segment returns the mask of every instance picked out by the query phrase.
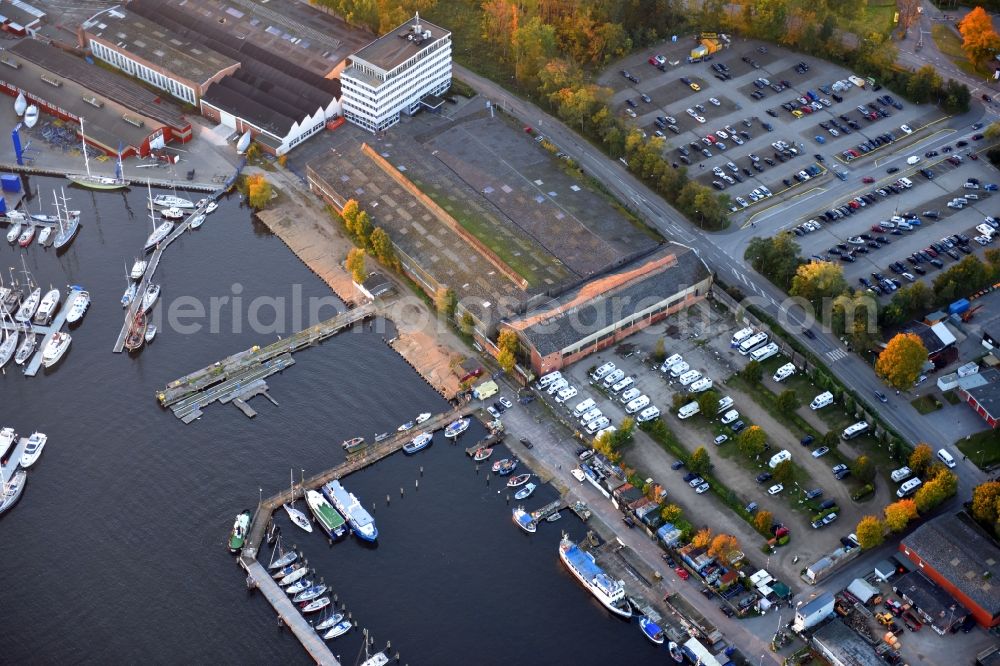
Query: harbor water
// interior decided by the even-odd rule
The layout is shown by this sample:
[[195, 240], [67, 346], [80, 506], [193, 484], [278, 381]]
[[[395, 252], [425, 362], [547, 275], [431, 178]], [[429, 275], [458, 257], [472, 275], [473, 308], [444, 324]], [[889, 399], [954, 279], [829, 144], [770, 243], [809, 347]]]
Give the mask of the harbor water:
[[[230, 405], [212, 404], [199, 421], [186, 426], [156, 404], [155, 390], [178, 376], [311, 323], [306, 302], [320, 298], [319, 319], [335, 314], [329, 290], [232, 196], [197, 230], [187, 232], [166, 251], [153, 281], [162, 285], [155, 340], [134, 356], [110, 352], [124, 318], [120, 302], [129, 269], [151, 229], [144, 189], [98, 194], [71, 188], [69, 208], [82, 210], [81, 233], [61, 256], [50, 248], [0, 246], [0, 266], [5, 284], [23, 258], [40, 286], [78, 284], [91, 291], [92, 304], [58, 366], [28, 379], [11, 362], [0, 379], [0, 426], [12, 425], [23, 437], [38, 429], [50, 437], [41, 459], [30, 471], [22, 501], [0, 519], [0, 605], [5, 637], [3, 663], [310, 663], [309, 658], [262, 597], [249, 593], [226, 544], [234, 516], [299, 477], [330, 467], [343, 459], [341, 440], [386, 431], [422, 412], [441, 412], [449, 406], [382, 339], [392, 333], [362, 326], [295, 355], [295, 366], [267, 380], [278, 407], [259, 397], [250, 403], [259, 413], [252, 421]], [[485, 434], [476, 423], [453, 446], [439, 432], [432, 447], [410, 458], [399, 453], [343, 481], [373, 513], [381, 536], [376, 547], [364, 546], [351, 537], [331, 546], [317, 533], [306, 535], [279, 516], [284, 544], [297, 546], [359, 624], [408, 664], [660, 663], [667, 655], [644, 640], [637, 627], [610, 617], [561, 565], [556, 550], [562, 529], [580, 538], [585, 528], [571, 515], [528, 536], [512, 524], [505, 483], [467, 458], [463, 449]], [[201, 302], [207, 317], [182, 320], [189, 330], [174, 330], [164, 313], [184, 298], [188, 314]], [[363, 642], [357, 631], [330, 643], [345, 664], [354, 664]], [[66, 183], [56, 178], [32, 178], [29, 185], [40, 190], [42, 212], [51, 213], [51, 189]], [[523, 504], [533, 510], [556, 496], [544, 486]], [[37, 197], [26, 203], [31, 213], [40, 211]], [[268, 330], [251, 330], [254, 318]]]

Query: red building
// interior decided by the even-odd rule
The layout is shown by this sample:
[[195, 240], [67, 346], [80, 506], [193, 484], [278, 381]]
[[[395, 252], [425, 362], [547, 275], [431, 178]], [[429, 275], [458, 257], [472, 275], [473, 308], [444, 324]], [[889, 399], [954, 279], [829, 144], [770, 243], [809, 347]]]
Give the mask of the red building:
[[1000, 546], [969, 520], [959, 515], [943, 515], [924, 524], [902, 540], [899, 549], [923, 574], [949, 593], [971, 613], [979, 624], [987, 628], [1000, 626]]

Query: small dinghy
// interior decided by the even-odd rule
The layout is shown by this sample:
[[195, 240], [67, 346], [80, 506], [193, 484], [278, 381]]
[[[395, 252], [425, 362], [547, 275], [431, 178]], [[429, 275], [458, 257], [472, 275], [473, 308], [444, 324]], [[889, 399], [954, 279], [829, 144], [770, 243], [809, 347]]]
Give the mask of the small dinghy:
[[643, 616], [639, 621], [640, 628], [645, 636], [652, 642], [658, 645], [662, 645], [666, 639], [662, 629], [648, 618]]
[[353, 626], [351, 621], [347, 620], [342, 620], [336, 624], [323, 635], [323, 638], [327, 640], [336, 638], [348, 632]]
[[561, 519], [561, 513], [557, 512], [555, 512], [547, 517], [546, 520], [548, 522], [555, 522]]
[[676, 642], [670, 641], [668, 644], [668, 650], [671, 657], [675, 662], [679, 663], [683, 663], [684, 659], [683, 653], [679, 646]]
[[304, 614], [316, 612], [330, 605], [331, 601], [329, 597], [323, 597], [305, 603], [300, 606], [302, 614]]
[[493, 454], [493, 448], [483, 447], [478, 449], [473, 456], [476, 462], [481, 462], [486, 460]]
[[316, 630], [320, 631], [328, 629], [343, 621], [344, 619], [344, 615], [340, 613], [337, 613], [332, 616], [316, 625]]
[[415, 424], [413, 420], [403, 424], [397, 428], [397, 432], [402, 432], [407, 431], [414, 427]]
[[502, 476], [506, 476], [510, 474], [517, 468], [518, 464], [518, 459], [506, 459], [500, 462], [503, 463], [498, 467], [497, 473]]
[[507, 486], [511, 488], [522, 486], [530, 480], [532, 474], [526, 473], [524, 474], [518, 475], [511, 478], [507, 481]]
[[526, 499], [532, 495], [535, 490], [537, 486], [533, 483], [529, 483], [523, 487], [516, 492], [514, 496], [516, 500], [522, 500]]

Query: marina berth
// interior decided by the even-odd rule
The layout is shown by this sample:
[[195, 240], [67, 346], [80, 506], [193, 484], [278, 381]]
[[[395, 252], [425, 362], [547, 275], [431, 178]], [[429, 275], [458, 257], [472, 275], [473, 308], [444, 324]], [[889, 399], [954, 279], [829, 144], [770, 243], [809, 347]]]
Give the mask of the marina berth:
[[339, 538], [347, 534], [346, 521], [321, 493], [313, 490], [306, 490], [306, 502], [324, 533], [331, 538]]

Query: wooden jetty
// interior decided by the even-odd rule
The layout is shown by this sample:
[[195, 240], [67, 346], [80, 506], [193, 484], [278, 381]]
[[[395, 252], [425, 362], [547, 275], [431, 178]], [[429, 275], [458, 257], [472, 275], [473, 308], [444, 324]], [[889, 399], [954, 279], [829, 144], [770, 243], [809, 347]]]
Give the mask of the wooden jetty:
[[265, 597], [275, 610], [283, 624], [289, 628], [317, 664], [335, 666], [341, 665], [323, 639], [304, 616], [299, 611], [282, 588], [271, 577], [265, 567], [255, 560], [241, 561], [249, 576], [253, 586], [262, 592]]
[[213, 402], [218, 401], [225, 404], [236, 399], [247, 399], [257, 394], [256, 390], [261, 387], [266, 396], [266, 385], [264, 378], [281, 371], [294, 364], [294, 359], [287, 353], [281, 356], [264, 361], [241, 372], [235, 373], [218, 383], [212, 385], [203, 390], [193, 393], [169, 407], [176, 417], [188, 424], [202, 415], [202, 409]]
[[[290, 354], [315, 344], [377, 314], [377, 308], [369, 304], [341, 313], [334, 317], [263, 347], [255, 346], [170, 382], [167, 386], [157, 391], [157, 398], [162, 406], [172, 408], [179, 418], [183, 418], [173, 406], [192, 399], [200, 393], [237, 378], [248, 381], [265, 377], [293, 363]], [[262, 370], [282, 366], [262, 374]], [[274, 359], [286, 359], [279, 362]]]
[[568, 507], [566, 500], [561, 498], [553, 501], [537, 510], [530, 512], [532, 520], [537, 523], [547, 519], [550, 516]]
[[[41, 366], [43, 351], [54, 333], [60, 331], [65, 324], [69, 309], [68, 304], [64, 298], [59, 309], [51, 323], [46, 326], [31, 324], [30, 330], [41, 335], [41, 340], [29, 360], [24, 366], [23, 375], [28, 376], [36, 376]], [[17, 330], [24, 331], [24, 324], [11, 323], [5, 320], [0, 322], [0, 328], [8, 330]]]

